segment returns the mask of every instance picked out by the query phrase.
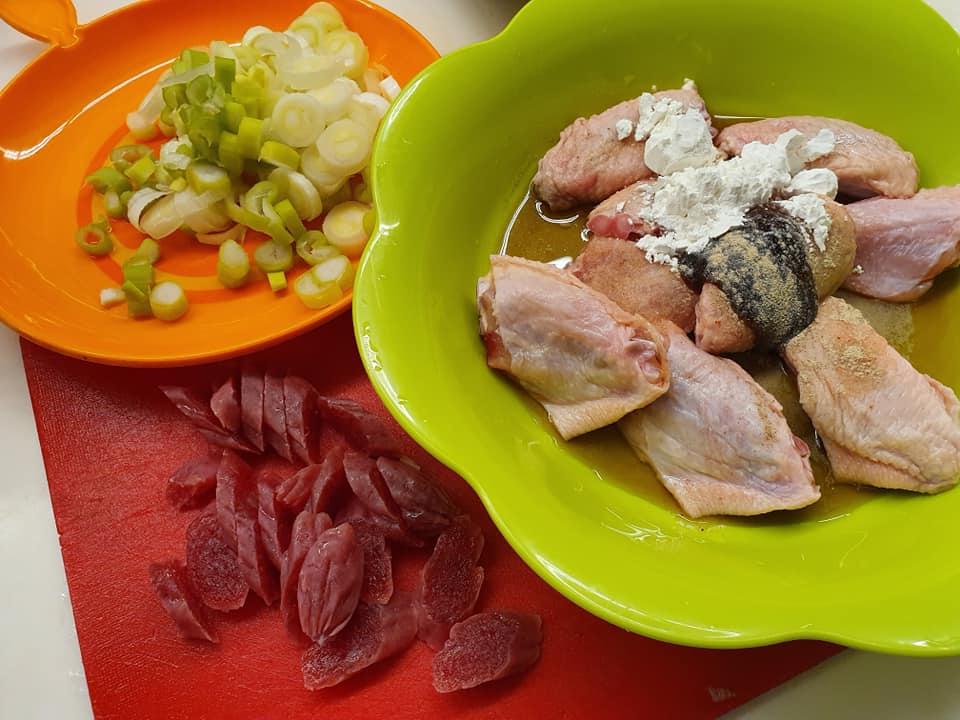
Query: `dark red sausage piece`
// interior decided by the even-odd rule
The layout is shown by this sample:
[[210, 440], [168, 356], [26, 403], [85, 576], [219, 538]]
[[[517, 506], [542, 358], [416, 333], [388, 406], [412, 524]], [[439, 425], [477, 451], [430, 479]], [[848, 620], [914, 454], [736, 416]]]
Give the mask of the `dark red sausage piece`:
[[346, 398], [333, 398], [321, 396], [317, 399], [321, 417], [348, 440], [355, 448], [371, 455], [401, 455], [401, 449], [389, 427], [379, 418], [354, 401]]
[[264, 400], [263, 411], [264, 435], [268, 445], [279, 455], [288, 461], [292, 461], [293, 457], [292, 451], [287, 433], [283, 385], [283, 379], [275, 370], [267, 370], [264, 379]]
[[194, 389], [178, 386], [160, 386], [161, 390], [183, 415], [188, 418], [204, 438], [213, 444], [223, 447], [245, 452], [251, 452], [255, 449], [240, 437], [233, 435], [222, 427], [210, 407], [206, 395]]
[[272, 564], [277, 570], [281, 568], [283, 553], [289, 545], [291, 532], [292, 516], [278, 502], [276, 496], [276, 489], [280, 483], [280, 476], [272, 471], [257, 473], [256, 482], [258, 501], [258, 522], [264, 548]]
[[314, 481], [310, 494], [309, 507], [315, 512], [324, 512], [332, 516], [338, 511], [342, 503], [349, 495], [350, 489], [345, 475], [344, 465], [345, 447], [338, 445], [330, 449], [320, 465], [320, 470]]
[[262, 371], [250, 363], [245, 363], [241, 371], [240, 385], [241, 403], [241, 422], [243, 434], [251, 444], [262, 452], [265, 447], [263, 432], [264, 395], [264, 376]]
[[279, 580], [275, 569], [271, 563], [265, 548], [258, 519], [259, 509], [258, 496], [255, 489], [251, 488], [249, 492], [238, 500], [236, 527], [238, 541], [237, 556], [240, 569], [250, 589], [262, 599], [267, 606], [271, 605], [279, 595]]
[[224, 538], [218, 519], [214, 513], [206, 512], [195, 518], [188, 527], [186, 533], [186, 558], [187, 576], [202, 602], [208, 607], [223, 611], [236, 610], [244, 605], [249, 589], [238, 564], [236, 553]]
[[343, 465], [347, 481], [355, 496], [373, 513], [402, 523], [402, 515], [401, 508], [393, 498], [373, 459], [362, 453], [354, 451], [349, 451], [344, 456]]
[[323, 513], [316, 514], [305, 510], [298, 515], [293, 523], [290, 543], [282, 559], [280, 575], [280, 601], [281, 611], [285, 625], [292, 634], [299, 635], [301, 631], [298, 607], [298, 582], [304, 559], [319, 535], [332, 527], [330, 517]]
[[389, 489], [391, 495], [401, 509], [406, 525], [412, 532], [427, 537], [434, 537], [442, 531], [460, 511], [439, 486], [427, 479], [420, 470], [401, 460], [388, 457], [379, 457], [376, 462], [379, 471]]
[[541, 654], [542, 636], [542, 623], [539, 615], [506, 610], [478, 613], [454, 625], [444, 646], [434, 657], [432, 669], [434, 687], [438, 692], [445, 693], [471, 688], [484, 683], [526, 671], [537, 662]]
[[422, 569], [418, 589], [418, 599], [420, 618], [419, 637], [433, 649], [439, 649], [446, 640], [451, 626], [466, 617], [472, 612], [478, 598], [484, 575], [483, 568], [476, 565], [483, 548], [484, 540], [480, 528], [465, 514], [454, 519], [448, 528], [439, 535], [432, 554]]
[[303, 633], [316, 642], [322, 642], [340, 632], [350, 619], [356, 609], [363, 583], [363, 552], [351, 524], [345, 523], [322, 532], [308, 551], [301, 568], [298, 584], [298, 610]]
[[397, 593], [389, 604], [384, 605], [363, 603], [359, 604], [350, 622], [342, 631], [325, 643], [312, 645], [303, 655], [302, 666], [305, 687], [311, 691], [334, 686], [370, 666], [408, 648], [416, 636], [417, 621], [413, 601], [408, 593]]
[[360, 595], [361, 601], [384, 604], [391, 599], [394, 589], [392, 573], [392, 551], [382, 531], [374, 524], [361, 519], [351, 522], [363, 554], [363, 582]]
[[373, 513], [355, 496], [351, 495], [335, 516], [335, 523], [348, 522], [354, 523], [360, 521], [369, 523], [376, 527], [378, 531], [382, 533], [387, 540], [411, 547], [419, 548], [424, 547], [425, 543], [421, 538], [413, 534], [398, 520]]
[[165, 491], [167, 499], [173, 507], [179, 510], [190, 510], [202, 507], [212, 499], [215, 493], [217, 474], [220, 463], [221, 452], [192, 458], [183, 463], [171, 476], [168, 480]]
[[238, 383], [236, 377], [231, 376], [214, 392], [210, 400], [210, 409], [223, 428], [231, 433], [237, 433], [241, 427], [241, 410]]
[[317, 404], [318, 393], [312, 384], [300, 377], [288, 374], [283, 381], [284, 407], [287, 433], [294, 456], [304, 463], [317, 463], [322, 459], [315, 442], [315, 430], [319, 420]]
[[178, 632], [182, 638], [218, 643], [219, 637], [216, 631], [211, 625], [206, 611], [187, 580], [186, 569], [182, 562], [170, 560], [166, 562], [151, 564], [149, 568], [150, 579], [162, 607], [175, 623]]
[[284, 507], [294, 513], [299, 513], [306, 506], [313, 488], [323, 469], [321, 464], [307, 465], [289, 476], [278, 485], [276, 489], [277, 501]]
[[238, 512], [242, 502], [254, 491], [250, 466], [232, 450], [224, 450], [217, 473], [216, 492], [216, 506], [217, 516], [225, 534], [225, 538], [232, 548], [237, 549], [237, 520]]

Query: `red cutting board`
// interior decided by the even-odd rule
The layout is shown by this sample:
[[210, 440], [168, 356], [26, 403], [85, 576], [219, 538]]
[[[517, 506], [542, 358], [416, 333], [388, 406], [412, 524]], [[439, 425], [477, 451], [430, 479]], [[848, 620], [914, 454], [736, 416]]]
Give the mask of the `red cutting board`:
[[[237, 369], [235, 362], [180, 369], [149, 370], [99, 366], [58, 355], [24, 341], [22, 347], [91, 699], [95, 717], [147, 720], [295, 720], [323, 716], [343, 720], [403, 720], [456, 717], [465, 719], [562, 718], [714, 718], [839, 651], [837, 646], [807, 641], [743, 651], [700, 650], [662, 643], [628, 633], [586, 613], [542, 582], [505, 543], [469, 486], [414, 445], [387, 414], [368, 383], [356, 351], [349, 314], [313, 332], [257, 355], [262, 363], [305, 375], [324, 393], [352, 397], [388, 420], [411, 454], [481, 524], [487, 541], [481, 561], [487, 573], [478, 608], [513, 608], [540, 612], [544, 621], [543, 659], [526, 675], [457, 694], [440, 696], [431, 686], [431, 651], [421, 644], [333, 689], [312, 693], [303, 689], [299, 663], [303, 648], [284, 633], [277, 608], [266, 608], [257, 600], [218, 623], [223, 643], [213, 647], [181, 642], [155, 598], [146, 573], [150, 562], [183, 555], [184, 530], [192, 515], [175, 513], [164, 500], [164, 480], [185, 460], [205, 450], [206, 444], [156, 388], [163, 383], [209, 386]], [[412, 554], [401, 561], [398, 585], [409, 589], [419, 558]]]

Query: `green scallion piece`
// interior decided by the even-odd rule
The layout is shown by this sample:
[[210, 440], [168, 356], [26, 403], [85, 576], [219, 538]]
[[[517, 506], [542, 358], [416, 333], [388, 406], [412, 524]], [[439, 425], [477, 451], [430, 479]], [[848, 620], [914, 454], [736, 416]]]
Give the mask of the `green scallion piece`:
[[210, 59], [209, 54], [205, 51], [193, 49], [185, 49], [181, 55], [182, 57], [186, 56], [190, 64], [190, 69], [199, 67], [208, 63]]
[[167, 109], [174, 110], [186, 102], [186, 83], [179, 83], [177, 84], [163, 87], [161, 91], [163, 99]]
[[209, 98], [213, 81], [209, 75], [199, 75], [187, 83], [185, 92], [186, 98], [192, 105], [199, 106], [203, 105]]
[[138, 288], [147, 296], [154, 281], [154, 270], [152, 264], [147, 257], [134, 255], [122, 265], [122, 270], [124, 281], [131, 283]]
[[290, 232], [294, 238], [298, 238], [306, 232], [306, 228], [289, 199], [285, 199], [275, 205], [274, 209], [279, 216], [285, 226]]
[[88, 254], [99, 257], [107, 255], [113, 250], [113, 242], [111, 229], [108, 221], [104, 218], [99, 221], [93, 222], [78, 229], [75, 234], [75, 240], [78, 246]]
[[236, 61], [231, 58], [216, 56], [214, 59], [214, 77], [217, 83], [225, 89], [231, 89], [233, 81], [236, 75]]
[[157, 165], [150, 154], [144, 155], [123, 172], [123, 173], [138, 186], [144, 186], [157, 169]]
[[180, 192], [186, 189], [188, 185], [186, 179], [181, 176], [173, 179], [170, 183], [169, 188], [174, 192]]
[[247, 227], [258, 232], [269, 233], [269, 224], [266, 218], [259, 214], [248, 210], [238, 205], [232, 197], [229, 197], [224, 200], [224, 206], [228, 217], [236, 223]]
[[323, 261], [341, 254], [337, 248], [331, 245], [325, 235], [320, 230], [309, 230], [297, 238], [296, 247], [297, 254], [308, 264], [312, 266], [321, 263]]
[[245, 284], [249, 277], [251, 266], [249, 258], [241, 246], [234, 240], [228, 240], [219, 247], [217, 267], [217, 275], [220, 282], [227, 288], [238, 288]]
[[263, 144], [263, 120], [247, 116], [241, 119], [237, 132], [238, 144], [241, 154], [244, 158], [255, 159], [259, 159], [261, 148]]
[[107, 190], [103, 196], [104, 207], [108, 216], [115, 219], [125, 218], [126, 214], [126, 204], [121, 199], [120, 195], [114, 190]]
[[137, 144], [119, 146], [110, 152], [109, 157], [112, 164], [119, 172], [123, 173], [132, 165], [143, 157], [151, 154], [151, 148], [145, 145]]
[[126, 298], [128, 313], [129, 317], [148, 317], [152, 315], [149, 299], [149, 294], [132, 282], [126, 281], [120, 286]]
[[105, 166], [90, 174], [85, 180], [86, 183], [91, 185], [96, 191], [102, 194], [112, 191], [118, 194], [131, 189], [130, 181], [120, 171], [113, 167]]
[[221, 121], [224, 128], [234, 134], [238, 132], [241, 120], [246, 116], [246, 110], [242, 104], [233, 100], [225, 101], [224, 107], [221, 112]]
[[274, 140], [268, 140], [261, 145], [258, 159], [263, 162], [271, 163], [271, 165], [287, 167], [293, 170], [298, 170], [300, 162], [300, 153], [296, 150], [288, 145]]
[[160, 247], [156, 240], [147, 236], [142, 241], [139, 247], [134, 253], [133, 257], [146, 259], [148, 263], [152, 264], [156, 263], [159, 258], [160, 252]]
[[287, 287], [287, 281], [285, 273], [281, 271], [276, 272], [268, 272], [267, 277], [271, 290], [276, 293], [286, 289]]
[[244, 167], [244, 159], [240, 152], [237, 135], [233, 132], [224, 129], [220, 136], [218, 148], [218, 162], [232, 177], [238, 177], [243, 173]]
[[337, 282], [329, 281], [320, 281], [315, 278], [312, 271], [302, 273], [294, 283], [294, 292], [307, 307], [313, 309], [320, 309], [336, 302], [343, 296], [343, 291]]
[[149, 296], [149, 302], [153, 315], [161, 320], [169, 322], [176, 321], [188, 311], [188, 303], [186, 295], [182, 287], [174, 281], [164, 281], [154, 287]]
[[294, 256], [292, 246], [275, 242], [271, 240], [263, 243], [254, 251], [254, 260], [258, 267], [266, 273], [279, 272], [285, 271], [291, 268], [294, 260]]
[[230, 178], [226, 170], [214, 164], [203, 162], [193, 162], [187, 167], [185, 175], [188, 184], [196, 193], [200, 194], [209, 191], [225, 196], [229, 195], [231, 191], [231, 183]]

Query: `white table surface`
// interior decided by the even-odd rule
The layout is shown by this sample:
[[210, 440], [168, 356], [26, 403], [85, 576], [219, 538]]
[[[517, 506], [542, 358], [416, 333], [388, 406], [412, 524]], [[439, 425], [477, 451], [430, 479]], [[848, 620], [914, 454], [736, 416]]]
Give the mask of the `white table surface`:
[[[5, 469], [0, 480], [0, 639], [0, 718], [7, 720], [84, 720], [92, 716], [36, 430], [16, 335], [0, 325], [0, 453]], [[849, 650], [730, 713], [728, 718], [743, 720], [830, 718], [921, 718], [932, 720], [960, 717], [960, 658], [936, 659], [899, 658]], [[497, 33], [524, 2], [520, 0], [380, 0], [380, 4], [396, 12], [422, 31], [442, 54]], [[0, 87], [43, 48], [42, 44], [25, 38], [0, 22]], [[81, 24], [128, 2], [124, 0], [75, 0]], [[956, 27], [960, 27], [960, 0], [928, 0]]]

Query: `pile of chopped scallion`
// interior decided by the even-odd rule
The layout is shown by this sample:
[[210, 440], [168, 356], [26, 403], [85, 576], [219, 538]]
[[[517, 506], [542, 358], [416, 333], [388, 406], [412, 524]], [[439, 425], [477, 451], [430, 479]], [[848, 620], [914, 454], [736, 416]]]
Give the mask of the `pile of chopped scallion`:
[[[372, 142], [382, 117], [400, 89], [392, 77], [369, 65], [369, 52], [360, 36], [346, 28], [337, 9], [321, 1], [296, 18], [284, 33], [259, 26], [250, 28], [237, 46], [215, 40], [206, 49], [186, 48], [126, 121], [133, 136], [145, 144], [161, 133], [168, 138], [156, 151], [148, 144], [121, 145], [110, 152], [109, 163], [87, 177], [110, 218], [125, 219], [146, 236], [137, 252], [123, 264], [123, 284], [100, 292], [104, 307], [125, 302], [130, 316], [178, 320], [188, 309], [186, 294], [175, 281], [154, 283], [154, 266], [161, 254], [160, 240], [181, 229], [193, 235], [201, 243], [218, 246], [217, 277], [224, 287], [237, 288], [249, 283], [253, 263], [263, 272], [275, 293], [287, 288], [287, 273], [299, 259], [312, 267], [297, 278], [292, 288], [308, 308], [321, 308], [338, 301], [354, 282], [351, 260], [364, 248], [374, 223], [367, 169]], [[77, 231], [76, 244], [92, 256], [109, 255], [114, 249], [109, 219], [103, 217]], [[242, 246], [248, 229], [270, 237], [251, 254]], [[304, 225], [323, 216], [321, 230]]]

